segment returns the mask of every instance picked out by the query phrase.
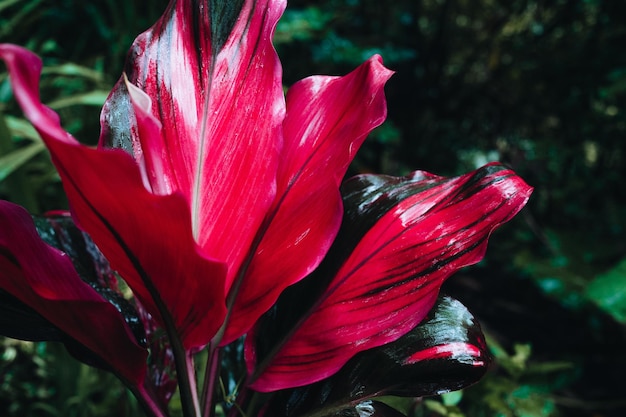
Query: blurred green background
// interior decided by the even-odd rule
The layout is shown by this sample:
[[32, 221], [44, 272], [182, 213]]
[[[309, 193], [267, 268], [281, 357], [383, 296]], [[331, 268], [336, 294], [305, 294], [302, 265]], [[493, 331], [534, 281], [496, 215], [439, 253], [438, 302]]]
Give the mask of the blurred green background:
[[[378, 0], [293, 0], [278, 27], [275, 40], [284, 68], [285, 86], [311, 74], [344, 74], [377, 52], [396, 73], [387, 86], [389, 120], [372, 134], [353, 163], [352, 172], [378, 172], [400, 176], [418, 168], [443, 175], [458, 175], [494, 159], [510, 165], [536, 189], [529, 204], [515, 220], [493, 235], [486, 261], [453, 277], [443, 290], [463, 301], [482, 321], [497, 362], [484, 381], [464, 391], [414, 402], [411, 413], [416, 416], [626, 416], [626, 187], [621, 183], [626, 173], [626, 2], [605, 0], [397, 0], [389, 3]], [[95, 143], [99, 133], [99, 109], [121, 70], [127, 50], [135, 36], [156, 20], [168, 2], [132, 0], [0, 0], [0, 41], [24, 45], [43, 57], [42, 98], [61, 115], [64, 126], [83, 142]], [[0, 340], [0, 416], [59, 416], [138, 415], [134, 401], [111, 377], [74, 363], [54, 344], [33, 344], [4, 339]], [[5, 69], [0, 68], [0, 197], [22, 204], [35, 214], [66, 206], [59, 180], [39, 139], [20, 114], [12, 98]]]

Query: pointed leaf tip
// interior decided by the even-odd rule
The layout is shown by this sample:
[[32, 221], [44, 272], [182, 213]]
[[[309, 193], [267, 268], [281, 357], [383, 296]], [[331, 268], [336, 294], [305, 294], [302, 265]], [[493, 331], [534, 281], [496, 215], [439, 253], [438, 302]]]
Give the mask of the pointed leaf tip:
[[[39, 58], [28, 50], [11, 45], [0, 45], [0, 58], [5, 61], [9, 70], [11, 85], [19, 104], [46, 144], [62, 180], [76, 223], [91, 236], [113, 267], [125, 280], [142, 303], [156, 319], [162, 319], [155, 301], [156, 294], [162, 298], [173, 319], [186, 347], [191, 348], [206, 345], [220, 326], [226, 311], [224, 300], [225, 265], [202, 252], [193, 237], [191, 227], [191, 211], [187, 201], [181, 194], [157, 195], [148, 189], [135, 160], [121, 150], [95, 149], [80, 144], [60, 126], [58, 115], [40, 102], [38, 88], [41, 65]], [[211, 279], [197, 280], [198, 276], [211, 277]]]
[[[358, 176], [343, 185], [345, 213], [341, 231], [320, 268], [308, 278], [309, 282], [317, 281], [318, 285], [333, 277], [323, 294], [290, 294], [302, 306], [296, 306], [286, 297], [279, 299], [277, 315], [281, 310], [290, 311], [280, 324], [270, 321], [278, 328], [270, 330], [263, 324], [254, 332], [265, 340], [246, 340], [248, 366], [255, 378], [252, 387], [263, 392], [307, 384], [330, 376], [358, 352], [393, 342], [419, 323], [433, 306], [442, 283], [459, 268], [478, 262], [484, 255], [488, 238], [493, 230], [514, 216], [526, 203], [532, 189], [510, 170], [500, 165], [492, 164], [460, 177], [446, 178], [418, 171], [404, 178], [375, 175]], [[454, 355], [454, 350], [434, 350], [443, 355]]]
[[261, 314], [270, 308], [284, 289], [302, 279], [317, 267], [329, 249], [340, 226], [343, 210], [339, 186], [355, 154], [371, 130], [382, 123], [386, 116], [385, 83], [392, 73], [384, 67], [380, 56], [374, 56], [346, 76], [312, 76], [298, 82], [289, 89], [286, 100], [287, 110], [284, 125], [284, 147], [277, 175], [277, 195], [268, 217], [270, 221], [241, 286], [224, 341], [228, 343], [249, 330]]

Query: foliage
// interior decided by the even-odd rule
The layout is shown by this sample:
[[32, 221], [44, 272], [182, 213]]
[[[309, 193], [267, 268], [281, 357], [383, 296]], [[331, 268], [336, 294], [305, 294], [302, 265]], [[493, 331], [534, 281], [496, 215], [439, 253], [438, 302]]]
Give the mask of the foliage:
[[[473, 307], [496, 335], [492, 344], [499, 366], [481, 384], [459, 393], [401, 406], [417, 415], [478, 416], [551, 416], [575, 410], [581, 415], [595, 411], [606, 416], [618, 416], [625, 404], [613, 401], [623, 393], [621, 378], [626, 362], [614, 352], [622, 352], [626, 342], [624, 322], [626, 195], [622, 180], [625, 176], [626, 90], [623, 19], [626, 3], [596, 0], [574, 1], [437, 0], [384, 2], [371, 0], [293, 0], [278, 28], [276, 40], [288, 85], [310, 73], [345, 73], [373, 53], [381, 53], [396, 74], [388, 85], [389, 119], [364, 146], [351, 171], [360, 172], [379, 171], [397, 175], [418, 168], [443, 174], [459, 173], [495, 158], [511, 165], [537, 189], [523, 220], [514, 223], [504, 236], [494, 236], [492, 257], [455, 289], [463, 293], [479, 292]], [[42, 85], [44, 101], [55, 105], [68, 128], [80, 138], [98, 138], [98, 109], [120, 72], [130, 41], [160, 15], [166, 0], [150, 2], [113, 0], [81, 1], [0, 0], [0, 41], [22, 44], [43, 56], [49, 70]], [[27, 129], [10, 102], [5, 74], [0, 74], [0, 197], [21, 203], [36, 213], [65, 206], [58, 180], [35, 134]], [[0, 398], [15, 398], [14, 406], [28, 407], [57, 393], [48, 365], [59, 352], [35, 356], [34, 347], [15, 346], [6, 340], [3, 345], [2, 377], [23, 378], [17, 392], [2, 391]], [[554, 325], [544, 332], [536, 316]], [[73, 394], [66, 392], [58, 404], [67, 403]], [[16, 360], [7, 361], [7, 352], [17, 352]], [[514, 264], [504, 264], [514, 254]], [[38, 375], [35, 381], [23, 375]], [[548, 333], [562, 325], [564, 330]]]
[[136, 416], [140, 412], [132, 396], [116, 378], [109, 373], [92, 368], [78, 362], [68, 355], [64, 348], [54, 343], [17, 342], [10, 339], [2, 339], [0, 350], [1, 357], [0, 368], [0, 409], [5, 417], [55, 417], [59, 416], [78, 417], [93, 417], [114, 415], [122, 417], [127, 416]]

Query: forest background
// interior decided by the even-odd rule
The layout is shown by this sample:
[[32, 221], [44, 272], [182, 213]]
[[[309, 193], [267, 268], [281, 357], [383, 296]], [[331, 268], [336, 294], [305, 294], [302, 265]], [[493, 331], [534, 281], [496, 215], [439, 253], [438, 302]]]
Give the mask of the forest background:
[[[275, 43], [283, 63], [285, 87], [310, 74], [345, 74], [376, 52], [382, 55], [387, 66], [396, 72], [386, 88], [389, 118], [365, 143], [351, 169], [351, 174], [372, 171], [400, 176], [418, 168], [442, 175], [458, 175], [494, 159], [513, 167], [535, 190], [528, 207], [512, 222], [494, 234], [485, 261], [454, 276], [442, 290], [464, 302], [481, 321], [497, 361], [487, 377], [473, 388], [417, 402], [415, 416], [593, 416], [618, 417], [626, 414], [626, 188], [622, 182], [626, 172], [626, 2], [605, 0], [320, 0], [292, 0], [276, 31]], [[64, 126], [80, 139], [97, 141], [99, 128], [99, 109], [122, 69], [126, 52], [135, 36], [147, 28], [161, 15], [167, 0], [0, 0], [0, 42], [14, 42], [35, 51], [44, 59], [43, 101], [60, 113]], [[112, 377], [72, 361], [58, 345], [0, 339], [0, 416], [79, 416], [136, 415], [136, 403]], [[0, 197], [23, 205], [35, 214], [67, 206], [58, 177], [40, 141], [16, 108], [4, 68], [0, 68]]]

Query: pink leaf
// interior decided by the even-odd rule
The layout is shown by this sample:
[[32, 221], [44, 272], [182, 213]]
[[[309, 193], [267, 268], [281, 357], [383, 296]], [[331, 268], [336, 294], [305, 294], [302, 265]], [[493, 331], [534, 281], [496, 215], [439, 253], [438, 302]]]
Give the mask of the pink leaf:
[[276, 200], [270, 211], [270, 222], [243, 281], [224, 341], [228, 343], [248, 330], [262, 313], [269, 309], [286, 287], [300, 280], [314, 269], [324, 257], [339, 229], [343, 210], [339, 186], [349, 165], [368, 133], [383, 122], [386, 116], [386, 105], [383, 87], [392, 73], [383, 66], [381, 56], [375, 56], [344, 77], [316, 76], [302, 80], [290, 88], [287, 97], [287, 113], [284, 125], [285, 145], [278, 174], [278, 191]]
[[129, 155], [120, 150], [98, 150], [82, 145], [60, 127], [58, 115], [39, 102], [38, 85], [41, 62], [34, 54], [20, 47], [0, 44], [0, 56], [7, 64], [16, 97], [24, 112], [43, 138], [61, 177], [77, 223], [89, 233], [114, 268], [120, 273], [149, 312], [157, 318], [162, 319], [153, 296], [158, 293], [171, 314], [187, 348], [202, 346], [207, 343], [220, 326], [226, 311], [223, 298], [225, 269], [223, 264], [211, 259], [199, 248], [192, 235], [190, 209], [182, 194], [156, 195], [146, 189], [137, 165]]
[[281, 125], [284, 117], [285, 107], [281, 81], [282, 69], [271, 43], [274, 27], [285, 6], [285, 1], [232, 1], [225, 10], [216, 2], [173, 1], [161, 19], [149, 30], [136, 39], [131, 49], [126, 69], [129, 85], [121, 78], [103, 108], [101, 146], [124, 147], [145, 170], [144, 179], [159, 194], [180, 193], [190, 210], [193, 236], [205, 254], [228, 265], [225, 293], [229, 290], [246, 257], [276, 193], [276, 173], [283, 144]]
[[[247, 363], [252, 376], [252, 388], [262, 391], [270, 391], [308, 384], [332, 375], [356, 353], [394, 341], [413, 328], [424, 318], [434, 304], [443, 281], [459, 268], [478, 262], [484, 255], [488, 237], [495, 228], [512, 218], [524, 205], [532, 189], [511, 171], [499, 165], [488, 165], [472, 173], [449, 179], [421, 172], [402, 178], [368, 175], [356, 177], [343, 186], [346, 213], [342, 229], [321, 271], [325, 274], [334, 269], [333, 278], [323, 294], [271, 353], [257, 351], [253, 337], [247, 339]], [[325, 279], [319, 273], [309, 279]], [[264, 337], [257, 328], [254, 336]]]

